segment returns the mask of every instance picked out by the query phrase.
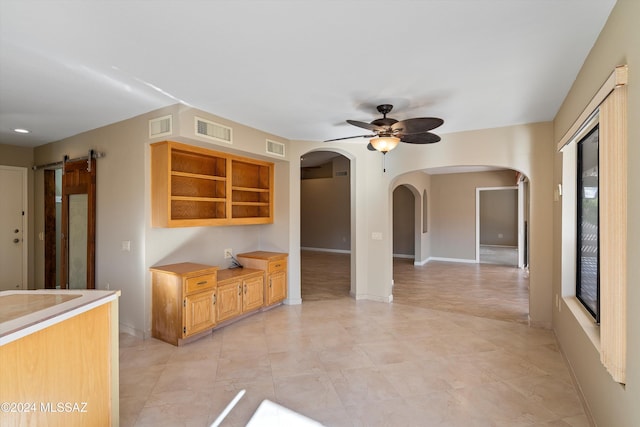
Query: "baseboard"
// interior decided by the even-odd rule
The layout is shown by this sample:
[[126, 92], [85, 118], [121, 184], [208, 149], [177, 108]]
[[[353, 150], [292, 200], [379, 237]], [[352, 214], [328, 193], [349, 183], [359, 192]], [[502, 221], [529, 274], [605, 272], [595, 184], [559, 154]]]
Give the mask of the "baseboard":
[[427, 260], [417, 261], [414, 260], [414, 266], [423, 266], [430, 261], [428, 260], [430, 259], [425, 259]]
[[393, 300], [393, 296], [392, 294], [387, 297], [383, 297], [372, 295], [364, 294], [360, 294], [355, 296], [356, 301], [357, 300], [368, 300], [378, 302], [387, 303], [391, 303]]
[[393, 257], [396, 258], [410, 259], [414, 259], [416, 257], [412, 254], [392, 254]]
[[312, 251], [321, 252], [326, 252], [337, 253], [350, 254], [351, 252], [350, 250], [332, 249], [328, 248], [324, 248], [304, 247], [300, 247], [300, 250]]
[[119, 332], [122, 333], [126, 333], [133, 336], [141, 339], [145, 339], [149, 337], [143, 332], [138, 330], [137, 329], [127, 325], [120, 323], [119, 326]]
[[435, 257], [429, 257], [426, 262], [437, 261], [447, 262], [466, 263], [473, 263], [473, 264], [477, 263], [475, 259], [461, 259], [455, 258]]
[[559, 339], [555, 333], [555, 330], [552, 330], [557, 346], [562, 357], [569, 371], [570, 377], [578, 396], [581, 403], [590, 426], [595, 427], [596, 425], [591, 409], [585, 397], [582, 389], [572, 366], [563, 349]]
[[302, 304], [302, 299], [300, 298], [293, 299], [289, 298], [290, 299], [285, 299], [283, 303], [286, 305], [298, 305]]
[[539, 321], [533, 321], [529, 316], [528, 321], [528, 325], [533, 328], [551, 330], [553, 325], [549, 322]]

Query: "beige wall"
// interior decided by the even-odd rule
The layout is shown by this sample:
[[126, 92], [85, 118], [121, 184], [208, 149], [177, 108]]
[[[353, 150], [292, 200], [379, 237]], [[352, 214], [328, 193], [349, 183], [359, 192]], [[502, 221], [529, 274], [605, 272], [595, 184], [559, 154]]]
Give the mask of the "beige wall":
[[393, 252], [394, 256], [408, 256], [413, 257], [415, 250], [415, 240], [416, 230], [415, 226], [416, 218], [416, 199], [410, 189], [402, 185], [395, 188], [393, 192]]
[[[414, 213], [413, 217], [415, 222], [413, 226], [415, 232], [414, 243], [414, 263], [420, 265], [425, 264], [431, 255], [432, 227], [432, 218], [431, 175], [419, 171], [417, 172], [410, 172], [399, 176], [392, 182], [392, 187], [394, 191], [401, 185], [412, 193], [414, 208]], [[427, 200], [427, 213], [423, 212], [425, 195]], [[426, 216], [427, 227], [425, 232], [424, 222]]]
[[[100, 289], [119, 289], [123, 292], [120, 304], [120, 324], [123, 331], [139, 335], [148, 334], [150, 329], [150, 275], [147, 270], [152, 265], [186, 261], [198, 262], [226, 267], [228, 263], [223, 257], [223, 248], [232, 248], [235, 253], [256, 249], [288, 251], [288, 205], [289, 169], [286, 161], [264, 155], [266, 138], [287, 142], [277, 137], [191, 109], [176, 105], [36, 148], [34, 161], [39, 164], [60, 161], [66, 153], [72, 158], [86, 155], [89, 148], [106, 153], [105, 157], [97, 160], [96, 287]], [[149, 144], [159, 139], [150, 140], [148, 136], [148, 119], [170, 114], [174, 117], [174, 138], [169, 138], [222, 151], [231, 151], [275, 162], [276, 207], [274, 224], [262, 225], [217, 227], [194, 227], [170, 229], [151, 227]], [[195, 114], [234, 127], [234, 142], [232, 146], [208, 143], [193, 134]], [[43, 231], [43, 178], [40, 170], [35, 176], [35, 232]], [[43, 244], [37, 241], [35, 258], [36, 286], [43, 287]], [[131, 252], [121, 250], [122, 241], [131, 241]]]
[[476, 189], [482, 187], [490, 187], [513, 186], [515, 182], [515, 171], [498, 171], [432, 175], [432, 197], [431, 201], [433, 216], [432, 226], [434, 235], [433, 240], [432, 257], [472, 261], [476, 260]]
[[[640, 26], [637, 21], [640, 16], [640, 3], [636, 0], [618, 0], [603, 30], [583, 66], [554, 121], [554, 145], [558, 142], [616, 66], [622, 64], [629, 64], [628, 107], [628, 192], [627, 257], [629, 261], [627, 269], [627, 383], [624, 387], [613, 381], [600, 362], [598, 352], [563, 301], [553, 311], [553, 325], [561, 347], [569, 362], [596, 423], [600, 426], [636, 426], [640, 417], [640, 312], [637, 308], [640, 304], [640, 255], [640, 223], [637, 219], [640, 215], [640, 169], [636, 165], [640, 159], [640, 120], [640, 86], [638, 82], [640, 66]], [[554, 203], [554, 226], [553, 293], [561, 296], [561, 203]], [[555, 153], [554, 183], [560, 183], [562, 178], [562, 158], [560, 153]]]
[[33, 212], [34, 202], [34, 174], [32, 167], [34, 164], [34, 149], [29, 147], [22, 147], [0, 143], [0, 165], [27, 168], [27, 178], [28, 182], [27, 187], [27, 224], [28, 230], [26, 242], [28, 246], [27, 273], [27, 286], [30, 290], [35, 288], [34, 275], [35, 243], [38, 236], [33, 232], [34, 226], [34, 216]]
[[10, 145], [0, 143], [0, 165], [22, 167], [29, 167], [33, 166], [33, 160], [34, 152], [33, 148]]
[[301, 247], [344, 251], [350, 251], [351, 247], [350, 222], [350, 176], [335, 176], [335, 171], [349, 171], [349, 161], [346, 157], [340, 156], [330, 162], [332, 174], [330, 178], [305, 179], [300, 182], [300, 189], [301, 204], [300, 211], [301, 233]]
[[[389, 302], [392, 298], [392, 193], [396, 186], [410, 182], [415, 194], [421, 195], [424, 188], [428, 190], [430, 211], [437, 204], [429, 180], [417, 178], [427, 175], [421, 171], [437, 167], [486, 165], [518, 170], [531, 179], [530, 192], [530, 226], [531, 232], [530, 253], [530, 316], [533, 324], [547, 326], [551, 325], [551, 263], [553, 180], [549, 169], [553, 156], [551, 123], [532, 124], [443, 135], [443, 143], [424, 146], [402, 144], [386, 156], [386, 171], [383, 170], [382, 154], [366, 151], [366, 144], [354, 142], [341, 142], [321, 143], [305, 141], [292, 141], [289, 147], [292, 172], [300, 168], [299, 158], [311, 151], [335, 151], [351, 159], [351, 171], [352, 293], [355, 297]], [[420, 234], [420, 244], [416, 246], [416, 263], [422, 264], [430, 257], [434, 257], [435, 245], [433, 241], [435, 212], [429, 215], [429, 232]], [[292, 218], [300, 209], [299, 185], [292, 179], [290, 210]], [[291, 222], [291, 257], [293, 262], [299, 262], [299, 233]]]
[[[529, 311], [532, 324], [550, 327], [551, 323], [552, 295], [551, 287], [552, 265], [552, 233], [553, 177], [549, 167], [553, 162], [554, 150], [552, 146], [553, 134], [552, 123], [535, 123], [531, 124], [447, 134], [442, 135], [441, 143], [424, 146], [401, 144], [392, 152], [387, 155], [387, 173], [391, 180], [408, 172], [448, 166], [495, 166], [521, 172], [530, 179], [529, 193], [530, 209], [530, 286]], [[447, 253], [457, 258], [471, 256], [471, 252], [459, 254], [452, 248], [447, 248]], [[434, 234], [431, 246], [431, 257], [440, 256]], [[434, 190], [429, 203], [432, 210], [436, 203]], [[436, 216], [434, 211], [429, 230], [439, 229], [433, 222]], [[381, 205], [373, 205], [368, 208], [377, 211], [385, 208]], [[374, 262], [384, 263], [386, 259], [380, 258]]]
[[511, 246], [518, 246], [518, 196], [517, 189], [503, 189], [501, 190], [484, 190], [479, 192], [479, 204], [480, 244], [484, 245]]

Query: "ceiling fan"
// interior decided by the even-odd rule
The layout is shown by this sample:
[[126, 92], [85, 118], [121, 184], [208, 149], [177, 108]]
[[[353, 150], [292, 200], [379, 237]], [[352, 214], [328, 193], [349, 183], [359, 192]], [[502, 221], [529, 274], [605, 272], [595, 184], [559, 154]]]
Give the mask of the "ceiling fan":
[[387, 118], [387, 114], [393, 109], [393, 105], [389, 104], [377, 105], [377, 110], [384, 116], [369, 123], [355, 120], [346, 120], [349, 124], [372, 131], [374, 134], [352, 136], [327, 140], [327, 142], [363, 137], [368, 138], [372, 138], [367, 146], [370, 151], [379, 151], [385, 154], [393, 149], [401, 142], [416, 144], [427, 144], [439, 142], [442, 139], [437, 135], [429, 131], [441, 126], [444, 122], [442, 119], [429, 117], [425, 118], [412, 118], [399, 121], [392, 118]]

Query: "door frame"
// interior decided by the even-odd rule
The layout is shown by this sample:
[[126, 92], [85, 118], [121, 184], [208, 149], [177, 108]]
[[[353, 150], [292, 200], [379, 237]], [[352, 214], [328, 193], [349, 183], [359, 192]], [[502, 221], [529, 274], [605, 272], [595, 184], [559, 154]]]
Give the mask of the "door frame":
[[522, 190], [521, 192], [520, 186], [501, 186], [499, 187], [476, 187], [476, 227], [475, 262], [480, 264], [480, 192], [483, 191], [510, 190], [516, 190], [517, 192], [518, 207], [517, 218], [518, 229], [517, 233], [518, 237], [518, 244], [517, 248], [518, 252], [518, 267], [523, 267], [520, 265], [521, 255], [523, 253], [524, 247], [523, 230], [522, 232], [524, 214], [523, 209], [523, 203], [520, 203]]
[[29, 217], [28, 208], [28, 169], [25, 167], [20, 167], [0, 165], [0, 170], [20, 171], [22, 174], [22, 242], [22, 272], [21, 289], [24, 290], [29, 288], [27, 284], [28, 278], [28, 247], [29, 237], [28, 232], [29, 230], [27, 226]]

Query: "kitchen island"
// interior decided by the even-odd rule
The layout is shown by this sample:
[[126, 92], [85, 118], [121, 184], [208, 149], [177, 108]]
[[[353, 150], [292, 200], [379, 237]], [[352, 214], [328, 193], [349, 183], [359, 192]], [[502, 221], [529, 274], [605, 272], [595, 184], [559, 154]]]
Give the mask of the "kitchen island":
[[118, 302], [120, 291], [78, 290], [0, 291], [0, 405], [0, 426], [40, 425], [61, 426], [115, 426], [119, 425]]

